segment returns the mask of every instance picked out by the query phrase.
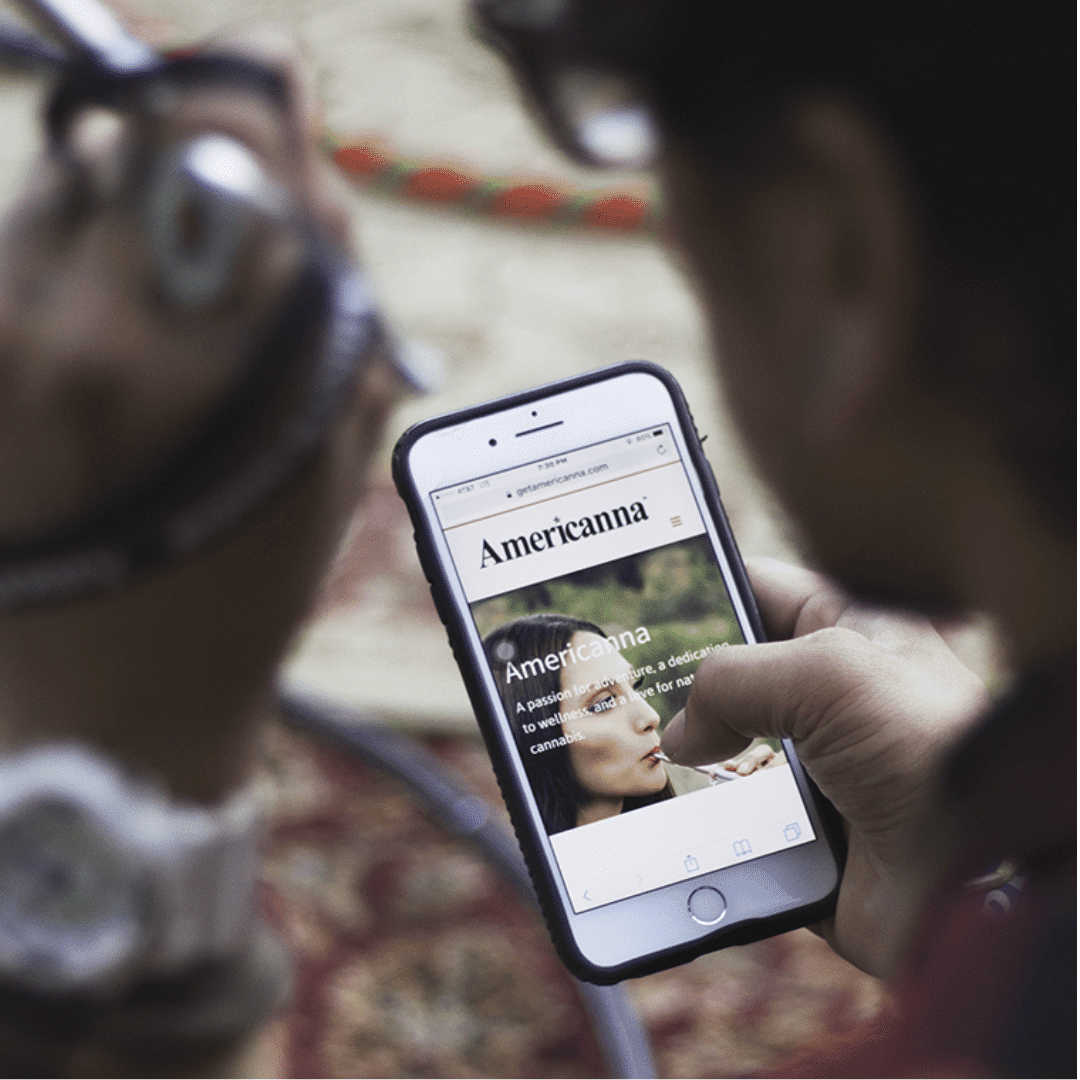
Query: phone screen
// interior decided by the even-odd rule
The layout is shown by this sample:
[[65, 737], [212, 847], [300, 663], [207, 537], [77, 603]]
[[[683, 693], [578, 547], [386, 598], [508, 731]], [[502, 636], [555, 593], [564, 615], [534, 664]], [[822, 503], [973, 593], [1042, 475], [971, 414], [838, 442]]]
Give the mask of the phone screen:
[[574, 911], [580, 912], [812, 841], [816, 836], [781, 743], [759, 739], [735, 759], [694, 769], [674, 765], [657, 756], [662, 729], [685, 704], [699, 663], [715, 650], [744, 642], [748, 620], [725, 567], [718, 559], [671, 426], [662, 423], [431, 492], [430, 496], [496, 684]]

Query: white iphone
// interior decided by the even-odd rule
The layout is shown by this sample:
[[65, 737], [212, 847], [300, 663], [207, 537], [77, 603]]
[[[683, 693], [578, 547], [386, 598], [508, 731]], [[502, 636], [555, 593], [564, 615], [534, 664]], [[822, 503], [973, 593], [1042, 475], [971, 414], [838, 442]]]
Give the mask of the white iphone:
[[571, 972], [592, 982], [609, 983], [681, 963], [705, 951], [753, 940], [820, 919], [831, 910], [839, 883], [844, 848], [827, 805], [809, 782], [788, 742], [758, 740], [735, 758], [692, 769], [671, 764], [660, 751], [660, 733], [688, 697], [697, 667], [711, 652], [764, 637], [751, 592], [685, 400], [671, 375], [655, 365], [633, 361], [424, 422], [407, 431], [394, 450], [394, 479], [413, 516], [419, 555], [462, 673], [556, 947]]

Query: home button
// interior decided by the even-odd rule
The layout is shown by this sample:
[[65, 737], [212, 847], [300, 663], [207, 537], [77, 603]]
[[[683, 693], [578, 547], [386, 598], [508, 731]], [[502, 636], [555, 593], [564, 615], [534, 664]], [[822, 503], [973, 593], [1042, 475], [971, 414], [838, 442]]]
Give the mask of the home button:
[[689, 912], [694, 921], [704, 926], [711, 926], [721, 921], [726, 913], [726, 901], [722, 893], [716, 889], [708, 886], [698, 888], [691, 893], [688, 902]]

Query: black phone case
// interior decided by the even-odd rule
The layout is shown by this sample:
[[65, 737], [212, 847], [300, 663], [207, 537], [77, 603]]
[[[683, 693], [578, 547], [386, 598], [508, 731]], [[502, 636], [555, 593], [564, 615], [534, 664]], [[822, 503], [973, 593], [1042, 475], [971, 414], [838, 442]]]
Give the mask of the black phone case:
[[[701, 449], [701, 439], [679, 384], [667, 370], [647, 361], [628, 361], [423, 421], [403, 432], [392, 453], [392, 474], [397, 489], [410, 512], [419, 559], [463, 679], [553, 942], [563, 963], [577, 978], [603, 986], [672, 967], [719, 948], [754, 941], [821, 920], [833, 911], [839, 885], [823, 900], [759, 920], [747, 920], [676, 947], [612, 968], [598, 968], [578, 952], [558, 895], [555, 872], [534, 838], [525, 798], [512, 768], [509, 749], [500, 738], [481, 687], [483, 668], [466, 643], [472, 626], [468, 612], [458, 612], [451, 600], [420, 505], [424, 495], [414, 485], [406, 465], [409, 448], [426, 433], [630, 372], [643, 371], [660, 379], [669, 390], [712, 516], [755, 635], [764, 642], [766, 633], [720, 498], [713, 472]], [[845, 847], [837, 814], [804, 771], [788, 739], [783, 741], [801, 794], [817, 811], [824, 839], [833, 852], [839, 870], [843, 866]]]

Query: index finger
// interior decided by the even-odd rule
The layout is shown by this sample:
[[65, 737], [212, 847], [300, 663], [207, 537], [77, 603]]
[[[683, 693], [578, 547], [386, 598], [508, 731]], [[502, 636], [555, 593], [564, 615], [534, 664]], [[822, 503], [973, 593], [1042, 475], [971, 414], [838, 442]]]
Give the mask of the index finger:
[[286, 80], [289, 85], [296, 114], [307, 136], [314, 138], [317, 134], [320, 110], [314, 83], [309, 67], [305, 64], [302, 47], [298, 38], [285, 27], [273, 22], [263, 21], [229, 29], [213, 36], [204, 43], [203, 51], [213, 54], [232, 54], [277, 70]]
[[785, 640], [836, 625], [852, 606], [852, 602], [827, 578], [810, 570], [767, 557], [758, 557], [746, 561], [746, 567], [768, 636], [772, 640]]

